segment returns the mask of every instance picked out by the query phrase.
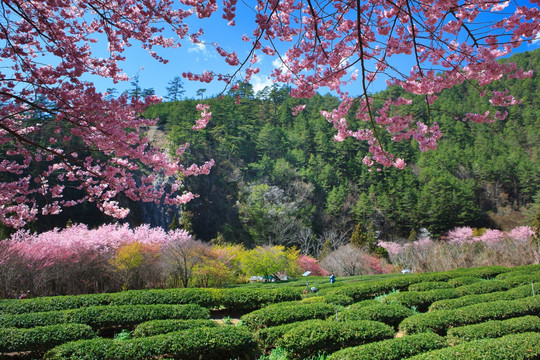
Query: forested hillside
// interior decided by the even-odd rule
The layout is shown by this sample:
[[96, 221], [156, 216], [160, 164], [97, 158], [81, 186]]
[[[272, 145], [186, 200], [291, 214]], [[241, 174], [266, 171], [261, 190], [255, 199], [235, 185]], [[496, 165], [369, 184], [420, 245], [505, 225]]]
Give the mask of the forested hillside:
[[[154, 106], [147, 111], [148, 117], [159, 117], [159, 124], [168, 134], [171, 145], [191, 143], [185, 155], [186, 161], [200, 163], [213, 157], [216, 163], [209, 176], [186, 178], [187, 188], [200, 196], [187, 205], [180, 221], [202, 240], [216, 239], [247, 244], [296, 244], [318, 256], [324, 244], [336, 246], [350, 239], [354, 229], [360, 236], [383, 239], [413, 237], [424, 227], [436, 237], [457, 226], [504, 228], [526, 222], [540, 202], [540, 120], [539, 92], [540, 50], [516, 55], [510, 59], [526, 70], [533, 69], [536, 75], [526, 80], [502, 79], [489, 86], [488, 91], [508, 89], [524, 102], [510, 108], [505, 120], [490, 124], [459, 121], [468, 112], [484, 112], [489, 105], [472, 83], [444, 91], [434, 103], [431, 118], [439, 124], [444, 135], [435, 151], [421, 152], [407, 141], [386, 143], [386, 148], [407, 161], [406, 169], [366, 167], [362, 162], [368, 145], [351, 138], [341, 142], [333, 141], [334, 129], [321, 115], [319, 111], [333, 109], [339, 101], [331, 95], [317, 95], [308, 100], [291, 98], [286, 88], [272, 87], [255, 94], [249, 84], [218, 99], [205, 99], [205, 103], [211, 104], [212, 119], [207, 128], [199, 131], [191, 130], [199, 114], [195, 108], [200, 99], [167, 102]], [[411, 96], [396, 86], [377, 95], [381, 99]], [[412, 106], [418, 108], [417, 117], [427, 119], [421, 99], [414, 98]], [[306, 103], [306, 109], [294, 117], [291, 108]], [[238, 105], [234, 103], [239, 94], [242, 99]]]
[[[171, 101], [152, 106], [145, 115], [150, 118], [159, 118], [158, 145], [166, 147], [167, 138], [172, 149], [188, 141], [190, 146], [183, 156], [183, 162], [201, 164], [210, 159], [216, 162], [209, 176], [186, 177], [186, 189], [200, 195], [186, 205], [178, 222], [200, 239], [242, 243], [248, 246], [271, 244], [297, 245], [302, 251], [316, 256], [350, 241], [354, 231], [357, 241], [399, 239], [412, 239], [426, 229], [436, 237], [457, 226], [487, 227], [507, 229], [529, 222], [540, 209], [540, 126], [539, 93], [540, 50], [516, 55], [510, 59], [526, 70], [533, 69], [536, 75], [526, 80], [502, 79], [490, 85], [487, 91], [508, 89], [517, 98], [524, 99], [521, 104], [510, 108], [505, 120], [490, 124], [459, 121], [468, 112], [485, 112], [489, 105], [472, 83], [444, 91], [431, 108], [431, 121], [437, 121], [444, 135], [436, 151], [420, 152], [417, 143], [388, 141], [384, 147], [409, 163], [405, 169], [368, 167], [362, 163], [369, 146], [351, 137], [340, 143], [333, 140], [336, 131], [321, 115], [321, 111], [337, 107], [338, 99], [330, 95], [317, 95], [310, 99], [294, 99], [288, 95], [289, 89], [276, 86], [255, 93], [250, 85], [244, 84], [220, 98]], [[112, 221], [90, 203], [85, 203], [56, 215], [43, 216], [26, 227], [34, 232], [65, 226], [67, 222], [87, 224], [91, 227]], [[168, 226], [178, 210], [146, 204], [130, 202], [125, 197], [119, 200], [132, 211], [126, 220], [133, 226], [148, 222], [155, 226]], [[211, 105], [212, 118], [206, 129], [197, 131], [192, 129], [199, 114], [195, 107], [200, 101]], [[376, 95], [379, 107], [385, 98], [411, 97], [396, 86]], [[412, 106], [418, 118], [427, 121], [423, 99], [413, 98]], [[66, 188], [65, 199], [80, 191], [73, 187]], [[292, 108], [305, 103], [305, 110], [294, 116]], [[0, 225], [0, 239], [13, 231]], [[353, 127], [368, 127], [354, 122], [353, 107], [349, 121]], [[155, 139], [156, 131], [152, 128], [149, 135]]]

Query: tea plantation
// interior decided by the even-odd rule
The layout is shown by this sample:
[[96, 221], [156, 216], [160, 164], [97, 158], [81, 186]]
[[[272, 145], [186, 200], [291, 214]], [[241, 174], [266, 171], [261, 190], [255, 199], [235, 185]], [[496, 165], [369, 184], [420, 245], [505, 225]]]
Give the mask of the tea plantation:
[[[169, 359], [308, 359], [328, 360], [347, 359], [501, 359], [540, 359], [540, 264], [513, 268], [491, 267], [452, 270], [447, 272], [342, 278], [332, 285], [327, 278], [306, 278], [283, 283], [251, 284], [227, 289], [176, 289], [128, 291], [116, 293], [0, 300], [0, 359]], [[305, 292], [312, 286], [319, 288], [317, 293]]]

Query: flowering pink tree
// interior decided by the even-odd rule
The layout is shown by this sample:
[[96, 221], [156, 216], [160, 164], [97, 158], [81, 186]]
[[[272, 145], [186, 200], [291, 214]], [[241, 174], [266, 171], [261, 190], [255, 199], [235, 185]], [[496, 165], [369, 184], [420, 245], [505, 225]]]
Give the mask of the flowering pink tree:
[[[0, 144], [5, 155], [0, 165], [0, 221], [18, 229], [39, 213], [53, 214], [84, 201], [94, 201], [104, 213], [121, 218], [129, 211], [120, 207], [115, 198], [121, 193], [134, 200], [163, 201], [167, 204], [183, 204], [193, 197], [191, 193], [181, 194], [181, 181], [155, 188], [153, 181], [157, 174], [195, 175], [208, 172], [213, 162], [183, 168], [179, 161], [183, 146], [173, 158], [149, 145], [141, 130], [155, 122], [139, 116], [146, 107], [159, 101], [154, 95], [143, 98], [122, 95], [117, 100], [99, 92], [90, 80], [93, 76], [109, 78], [116, 82], [129, 80], [120, 68], [125, 48], [137, 43], [158, 61], [167, 62], [159, 55], [158, 48], [179, 46], [184, 42], [200, 43], [205, 33], [196, 21], [220, 13], [229, 26], [236, 26], [236, 0], [181, 0], [177, 3], [167, 0], [113, 0], [104, 2], [96, 0], [7, 0], [1, 2], [0, 31], [2, 69], [0, 73]], [[418, 142], [422, 151], [435, 148], [442, 131], [431, 119], [437, 94], [443, 90], [464, 82], [476, 81], [481, 94], [487, 96], [495, 107], [512, 105], [520, 102], [505, 92], [486, 92], [483, 87], [504, 75], [519, 78], [532, 76], [514, 65], [495, 62], [524, 42], [536, 39], [540, 30], [538, 0], [531, 0], [531, 6], [515, 6], [504, 0], [430, 0], [421, 2], [408, 0], [385, 1], [381, 0], [257, 0], [253, 8], [254, 18], [241, 17], [253, 25], [253, 31], [242, 36], [249, 51], [245, 59], [213, 42], [215, 50], [232, 69], [229, 74], [217, 73], [209, 69], [201, 74], [184, 73], [188, 80], [207, 82], [217, 79], [232, 87], [239, 76], [246, 81], [259, 72], [257, 64], [261, 56], [277, 57], [283, 65], [272, 73], [274, 80], [292, 85], [291, 96], [312, 97], [317, 90], [325, 87], [339, 94], [342, 101], [338, 108], [321, 113], [337, 130], [336, 141], [352, 137], [368, 142], [370, 147], [363, 163], [403, 168], [406, 162], [382, 148], [380, 139], [385, 134], [396, 141], [412, 138]], [[422, 96], [425, 102], [425, 114], [412, 113], [408, 108], [412, 100], [406, 98], [388, 99], [381, 108], [375, 108], [368, 87], [379, 75], [411, 93]], [[481, 122], [505, 118], [506, 112], [496, 108], [483, 114], [456, 114], [461, 118]], [[347, 119], [354, 104], [356, 118], [367, 123], [367, 127], [352, 130]], [[193, 126], [197, 129], [204, 127], [211, 116], [210, 108], [200, 105], [201, 117]], [[82, 195], [68, 202], [62, 197], [67, 186], [76, 186]], [[395, 65], [410, 56], [415, 64], [407, 74]], [[358, 82], [361, 95], [353, 98], [343, 87], [353, 82]], [[107, 55], [102, 58], [93, 45], [98, 41], [107, 43]], [[145, 176], [135, 175], [141, 167], [149, 170]], [[290, 45], [286, 51], [280, 53], [281, 44]], [[198, 26], [193, 32], [188, 24]]]
[[297, 260], [297, 265], [303, 272], [310, 271], [312, 276], [328, 276], [329, 272], [320, 266], [316, 259], [308, 255], [301, 254]]
[[[165, 260], [162, 254], [166, 249], [193, 241], [187, 232], [179, 229], [166, 232], [160, 228], [151, 228], [146, 225], [132, 229], [127, 225], [104, 225], [94, 229], [89, 229], [84, 225], [75, 225], [61, 230], [57, 229], [39, 234], [33, 234], [24, 230], [19, 230], [8, 239], [0, 243], [0, 282], [5, 288], [0, 290], [0, 296], [6, 296], [8, 291], [31, 289], [33, 294], [76, 293], [119, 290], [116, 286], [122, 282], [114, 278], [114, 269], [118, 268], [122, 255], [122, 249], [130, 247], [138, 249], [137, 256], [141, 257], [141, 269], [138, 273], [139, 278], [136, 282], [142, 286], [149, 285], [157, 286], [163, 283], [164, 272], [159, 268]], [[143, 262], [146, 257], [149, 261]]]

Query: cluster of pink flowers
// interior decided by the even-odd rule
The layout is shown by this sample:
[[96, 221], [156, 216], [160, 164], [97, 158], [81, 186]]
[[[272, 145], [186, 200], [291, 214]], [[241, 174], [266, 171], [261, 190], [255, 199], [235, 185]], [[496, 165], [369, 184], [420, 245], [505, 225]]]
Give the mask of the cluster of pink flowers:
[[3, 253], [0, 259], [0, 266], [10, 260], [10, 258], [17, 257], [26, 261], [28, 266], [36, 269], [45, 268], [55, 265], [91, 262], [99, 257], [105, 259], [112, 257], [118, 249], [124, 245], [138, 243], [152, 247], [157, 250], [173, 242], [186, 241], [192, 238], [185, 230], [177, 230], [167, 232], [160, 228], [155, 228], [145, 225], [132, 229], [126, 224], [103, 225], [95, 229], [88, 229], [86, 225], [78, 224], [61, 230], [57, 229], [39, 234], [34, 234], [24, 230], [20, 230], [3, 242]]
[[320, 266], [317, 260], [312, 257], [307, 255], [301, 254], [297, 260], [297, 264], [303, 272], [310, 271], [312, 276], [328, 276], [329, 272]]
[[447, 242], [453, 244], [463, 244], [477, 242], [482, 242], [488, 245], [496, 244], [506, 240], [517, 242], [528, 242], [534, 234], [530, 226], [519, 226], [508, 232], [504, 232], [499, 230], [487, 229], [479, 236], [474, 236], [474, 232], [472, 228], [468, 227], [460, 227], [448, 232], [446, 236]]
[[[457, 266], [480, 266], [490, 264], [495, 266], [497, 260], [490, 254], [497, 253], [499, 261], [505, 261], [502, 265], [526, 263], [538, 258], [538, 249], [533, 246], [530, 240], [534, 234], [530, 226], [520, 226], [506, 232], [498, 230], [488, 229], [475, 230], [469, 227], [459, 227], [450, 231], [437, 242], [427, 237], [412, 242], [402, 243], [383, 241], [379, 241], [377, 245], [386, 249], [393, 264], [411, 268], [419, 268], [425, 270], [438, 271], [446, 266], [452, 269], [452, 265]], [[523, 254], [523, 259], [515, 259], [516, 252]], [[466, 263], [468, 257], [474, 259], [471, 263]], [[447, 264], [434, 264], [438, 261], [445, 261]], [[468, 246], [475, 244], [482, 246]]]

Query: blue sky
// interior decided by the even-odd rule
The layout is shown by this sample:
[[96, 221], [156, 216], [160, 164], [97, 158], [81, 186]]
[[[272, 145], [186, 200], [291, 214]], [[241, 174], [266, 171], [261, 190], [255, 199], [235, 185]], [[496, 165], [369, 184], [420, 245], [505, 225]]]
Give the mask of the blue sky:
[[[159, 54], [169, 60], [169, 64], [162, 64], [158, 62], [135, 44], [124, 53], [128, 60], [120, 65], [126, 74], [131, 77], [138, 75], [141, 88], [153, 88], [158, 96], [167, 96], [166, 88], [169, 81], [185, 72], [201, 73], [206, 70], [229, 73], [236, 69], [225, 63], [222, 57], [218, 55], [213, 47], [193, 44], [185, 40], [182, 47], [173, 49], [159, 49]], [[251, 49], [251, 44], [241, 41], [242, 34], [250, 36], [253, 30], [253, 13], [243, 3], [239, 2], [235, 27], [226, 26], [227, 21], [221, 18], [219, 12], [209, 19], [196, 20], [191, 24], [193, 32], [201, 26], [205, 31], [204, 39], [206, 43], [218, 42], [227, 52], [236, 51], [241, 61], [245, 58]], [[198, 89], [206, 89], [205, 96], [209, 97], [220, 93], [224, 88], [224, 83], [216, 81], [210, 84], [182, 80], [186, 91], [185, 96], [189, 98], [195, 98]], [[251, 82], [256, 91], [261, 89], [266, 85], [271, 85], [271, 81], [267, 77], [276, 65], [275, 58], [263, 57], [260, 63], [261, 73], [253, 77]], [[113, 84], [110, 80], [92, 78], [98, 89], [103, 91], [110, 87], [115, 87], [121, 92], [132, 86], [128, 83]], [[413, 59], [404, 56], [392, 61], [398, 60], [399, 64], [407, 74], [412, 64]], [[532, 44], [523, 44], [516, 52], [532, 50], [540, 46], [540, 40]], [[384, 79], [380, 78], [370, 90], [375, 91], [383, 90], [386, 86]], [[527, 0], [520, 0], [516, 3], [521, 5], [530, 4]], [[355, 87], [351, 87], [349, 91], [355, 96]], [[326, 89], [322, 88], [321, 92], [326, 93]], [[513, 6], [506, 8], [512, 10]]]

